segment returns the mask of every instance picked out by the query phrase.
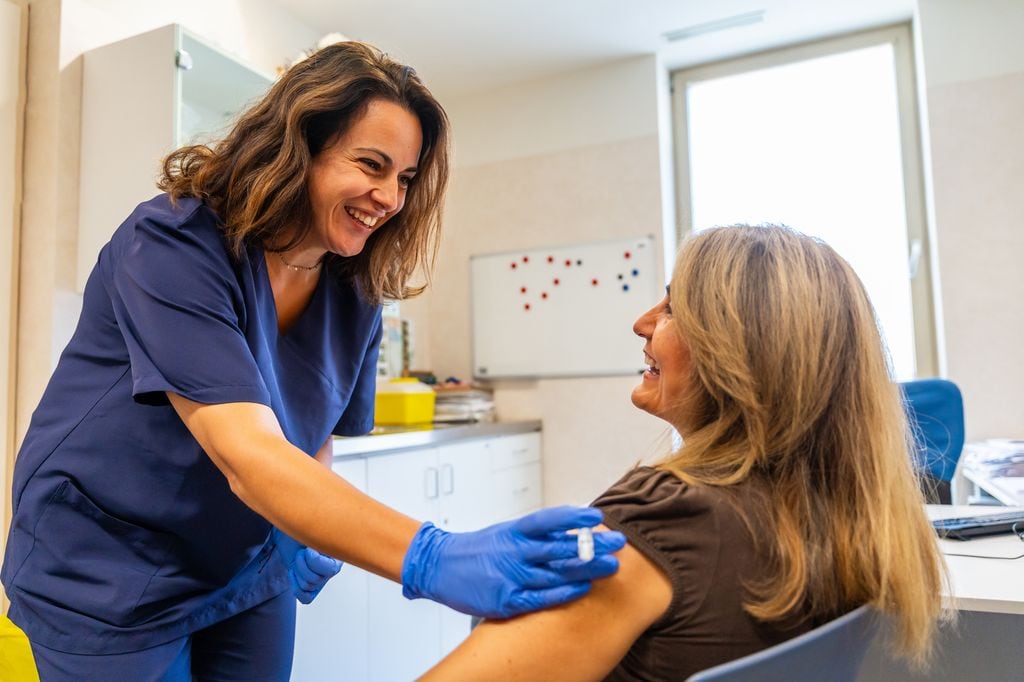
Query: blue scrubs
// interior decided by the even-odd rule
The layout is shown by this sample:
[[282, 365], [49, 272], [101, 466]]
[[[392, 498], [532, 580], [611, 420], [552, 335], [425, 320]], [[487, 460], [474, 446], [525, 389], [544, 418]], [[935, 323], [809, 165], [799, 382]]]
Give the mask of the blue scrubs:
[[85, 289], [81, 319], [35, 413], [15, 465], [13, 495], [14, 514], [1, 577], [11, 603], [9, 617], [36, 643], [53, 650], [79, 654], [112, 654], [142, 650], [180, 639], [265, 602], [288, 589], [286, 568], [269, 542], [270, 524], [231, 493], [227, 481], [198, 445], [169, 403], [164, 392], [174, 392], [199, 403], [254, 402], [272, 407], [289, 442], [313, 455], [331, 434], [358, 435], [372, 428], [375, 369], [381, 330], [379, 306], [365, 303], [350, 283], [325, 268], [307, 310], [286, 334], [278, 334], [276, 309], [261, 248], [252, 247], [236, 260], [228, 253], [216, 215], [198, 199], [181, 199], [174, 206], [164, 194], [138, 206], [103, 249]]

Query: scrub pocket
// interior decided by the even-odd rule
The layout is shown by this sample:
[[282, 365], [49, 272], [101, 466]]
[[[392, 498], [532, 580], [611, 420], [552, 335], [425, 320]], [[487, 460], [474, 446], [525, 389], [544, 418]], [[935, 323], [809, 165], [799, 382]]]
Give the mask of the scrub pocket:
[[138, 625], [154, 614], [140, 612], [138, 606], [153, 576], [166, 561], [166, 550], [171, 539], [169, 535], [154, 532], [109, 515], [98, 507], [68, 479], [59, 485], [44, 509], [35, 528], [33, 548], [13, 581], [13, 586], [27, 597], [36, 597], [116, 626]]

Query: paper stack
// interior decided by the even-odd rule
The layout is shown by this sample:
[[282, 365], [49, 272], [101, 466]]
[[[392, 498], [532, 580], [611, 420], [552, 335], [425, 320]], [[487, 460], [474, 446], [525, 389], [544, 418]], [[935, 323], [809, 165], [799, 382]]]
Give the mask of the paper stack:
[[492, 393], [487, 389], [465, 385], [450, 386], [440, 385], [435, 387], [437, 394], [434, 418], [434, 422], [493, 422], [495, 418], [495, 409]]

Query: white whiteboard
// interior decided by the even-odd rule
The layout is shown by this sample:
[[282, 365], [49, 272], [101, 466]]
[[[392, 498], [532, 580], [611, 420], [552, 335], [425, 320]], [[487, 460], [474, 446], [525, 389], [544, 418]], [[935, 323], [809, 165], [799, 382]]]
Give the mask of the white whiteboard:
[[662, 298], [658, 281], [654, 240], [650, 237], [636, 237], [614, 241], [471, 256], [471, 283], [474, 373], [475, 378], [587, 376], [634, 374], [643, 368], [642, 341], [631, 331], [634, 320]]

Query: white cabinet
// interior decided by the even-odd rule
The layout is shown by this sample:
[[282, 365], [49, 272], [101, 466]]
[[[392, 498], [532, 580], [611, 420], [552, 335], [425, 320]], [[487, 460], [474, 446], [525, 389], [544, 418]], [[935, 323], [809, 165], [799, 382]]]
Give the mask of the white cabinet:
[[207, 141], [226, 133], [234, 116], [267, 91], [272, 79], [202, 41], [178, 25], [170, 25], [88, 51], [83, 57], [83, 73], [78, 250], [76, 281], [81, 292], [102, 246], [137, 204], [157, 194], [156, 182], [164, 155], [189, 142]]
[[[399, 584], [347, 567], [340, 577], [362, 576], [363, 595], [353, 594], [350, 590], [359, 589], [354, 581], [329, 594], [330, 584], [310, 607], [299, 607], [293, 680], [320, 679], [344, 679], [392, 682], [412, 680], [427, 670], [460, 643], [470, 633], [471, 617], [426, 600], [405, 600]], [[378, 455], [340, 460], [334, 470], [356, 484], [352, 476], [365, 475], [365, 491], [374, 498], [418, 520], [429, 520], [442, 529], [454, 532], [473, 530], [519, 516], [541, 506], [539, 432], [472, 439]], [[337, 651], [325, 652], [325, 643], [333, 642]], [[319, 608], [326, 595], [329, 599], [323, 609]], [[363, 652], [353, 651], [362, 644]], [[355, 473], [341, 467], [354, 467]]]
[[[441, 647], [440, 622], [440, 606], [427, 600], [408, 601], [402, 595], [400, 585], [376, 576], [369, 576], [369, 618], [367, 623], [369, 634], [369, 680], [412, 680], [427, 669]], [[368, 493], [376, 499], [416, 519], [438, 521], [439, 480], [436, 447], [368, 458]]]
[[[298, 605], [292, 678], [295, 682], [329, 679], [368, 680], [368, 590], [370, 574], [353, 566], [345, 566], [339, 574], [328, 582], [312, 604]], [[350, 459], [335, 462], [332, 469], [359, 490], [366, 491], [366, 459]], [[338, 678], [324, 673], [331, 671], [345, 671], [344, 675]]]

